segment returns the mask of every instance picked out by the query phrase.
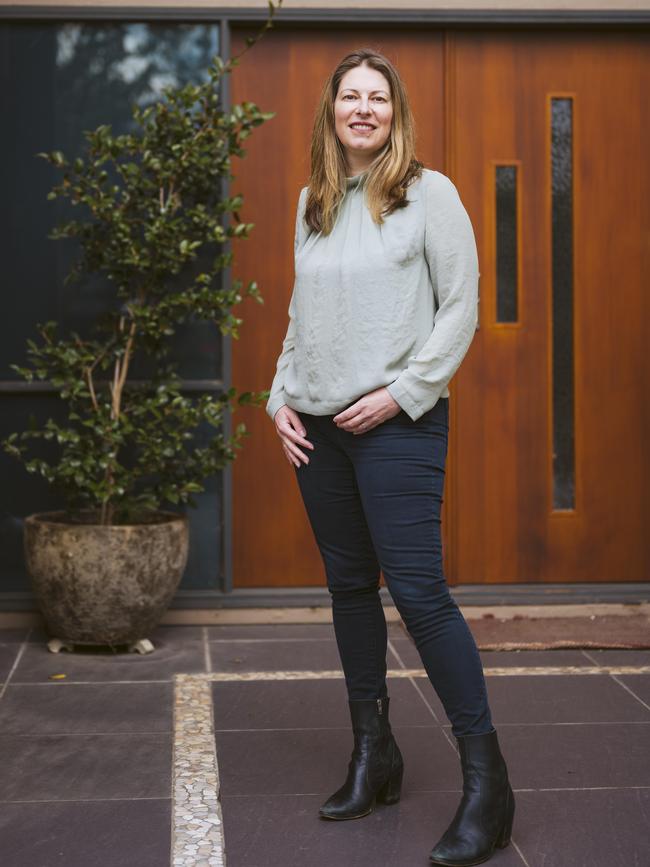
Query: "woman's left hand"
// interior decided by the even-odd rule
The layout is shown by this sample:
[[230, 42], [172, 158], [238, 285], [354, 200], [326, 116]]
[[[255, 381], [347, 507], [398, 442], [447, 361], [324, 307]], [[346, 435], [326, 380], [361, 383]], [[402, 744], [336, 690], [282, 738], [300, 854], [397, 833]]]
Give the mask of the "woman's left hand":
[[386, 420], [396, 415], [401, 411], [401, 407], [392, 397], [386, 387], [380, 387], [362, 397], [333, 418], [338, 427], [356, 434], [364, 433]]

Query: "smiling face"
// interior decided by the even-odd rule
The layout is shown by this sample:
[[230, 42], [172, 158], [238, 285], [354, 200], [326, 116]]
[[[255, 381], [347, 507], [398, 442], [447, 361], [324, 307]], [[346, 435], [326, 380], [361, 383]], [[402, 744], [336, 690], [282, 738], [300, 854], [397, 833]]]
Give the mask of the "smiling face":
[[393, 113], [389, 82], [383, 74], [369, 66], [363, 64], [347, 71], [340, 81], [334, 104], [335, 131], [343, 147], [348, 168], [351, 174], [357, 174], [367, 167], [389, 138]]

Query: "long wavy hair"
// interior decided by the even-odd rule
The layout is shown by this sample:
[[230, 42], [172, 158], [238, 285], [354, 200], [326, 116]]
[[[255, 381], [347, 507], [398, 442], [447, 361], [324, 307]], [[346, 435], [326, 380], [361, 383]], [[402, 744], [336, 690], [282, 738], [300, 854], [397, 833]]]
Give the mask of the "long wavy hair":
[[348, 71], [364, 63], [383, 74], [389, 84], [393, 113], [390, 134], [386, 142], [370, 165], [364, 183], [367, 206], [374, 221], [379, 224], [383, 223], [383, 217], [409, 204], [406, 195], [408, 185], [422, 173], [423, 164], [415, 158], [415, 126], [405, 87], [397, 71], [388, 58], [371, 48], [361, 48], [348, 54], [341, 60], [325, 82], [315, 116], [311, 146], [311, 167], [305, 213], [305, 222], [314, 230], [329, 234], [332, 230], [340, 203], [345, 194], [347, 170], [343, 147], [335, 131], [334, 105], [341, 80]]

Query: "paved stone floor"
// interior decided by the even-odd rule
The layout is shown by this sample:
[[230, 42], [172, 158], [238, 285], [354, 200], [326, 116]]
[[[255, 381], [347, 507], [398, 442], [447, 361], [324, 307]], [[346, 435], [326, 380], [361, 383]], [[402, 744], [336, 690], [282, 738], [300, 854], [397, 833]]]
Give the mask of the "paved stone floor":
[[[150, 636], [157, 648], [153, 655], [50, 652], [39, 629], [0, 629], [0, 863], [5, 867], [221, 867], [427, 867], [429, 852], [453, 814], [460, 795], [460, 770], [447, 719], [421, 667], [419, 656], [399, 623], [389, 623], [389, 689], [392, 724], [406, 762], [402, 799], [359, 820], [331, 823], [317, 818], [318, 805], [343, 781], [352, 745], [344, 684], [331, 625], [161, 626]], [[517, 807], [512, 845], [492, 858], [495, 867], [648, 867], [650, 863], [650, 650], [555, 650], [551, 651], [482, 651], [491, 705], [515, 791]]]

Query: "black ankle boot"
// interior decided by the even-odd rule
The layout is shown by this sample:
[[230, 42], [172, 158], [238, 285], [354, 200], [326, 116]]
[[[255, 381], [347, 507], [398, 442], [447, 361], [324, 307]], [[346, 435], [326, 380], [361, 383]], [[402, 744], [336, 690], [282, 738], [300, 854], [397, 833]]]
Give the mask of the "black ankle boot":
[[479, 864], [489, 859], [497, 848], [505, 848], [510, 841], [515, 805], [513, 792], [508, 779], [507, 768], [499, 747], [496, 730], [489, 733], [459, 737], [458, 740], [463, 778], [463, 797], [452, 822], [430, 855], [431, 863], [448, 867], [468, 867]]
[[403, 770], [403, 759], [393, 735], [388, 718], [389, 697], [366, 700], [348, 700], [354, 736], [354, 746], [345, 783], [320, 807], [319, 814], [322, 818], [335, 819], [349, 819], [362, 817], [370, 813], [376, 803], [393, 804], [399, 801]]

